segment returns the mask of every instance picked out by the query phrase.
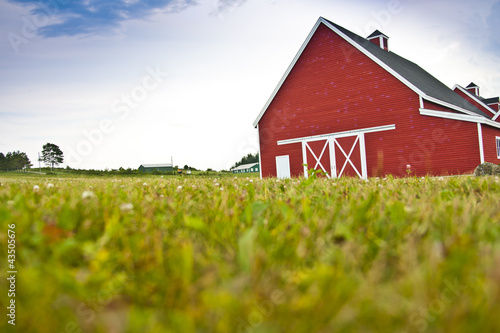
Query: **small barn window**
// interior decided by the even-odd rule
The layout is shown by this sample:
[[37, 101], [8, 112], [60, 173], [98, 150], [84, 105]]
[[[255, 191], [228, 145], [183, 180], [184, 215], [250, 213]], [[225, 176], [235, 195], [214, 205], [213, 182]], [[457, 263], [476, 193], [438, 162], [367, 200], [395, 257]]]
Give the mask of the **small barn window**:
[[497, 158], [499, 158], [500, 160], [500, 137], [496, 137], [496, 144]]

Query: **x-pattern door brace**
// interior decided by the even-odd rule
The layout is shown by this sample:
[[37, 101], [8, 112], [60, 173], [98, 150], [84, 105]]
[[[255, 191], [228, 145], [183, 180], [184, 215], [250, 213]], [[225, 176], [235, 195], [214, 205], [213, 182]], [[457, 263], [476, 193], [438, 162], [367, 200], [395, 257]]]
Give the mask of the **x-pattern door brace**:
[[[349, 152], [349, 154], [346, 154], [346, 153], [337, 140], [337, 139], [333, 138], [333, 140], [335, 144], [346, 158], [346, 160], [343, 165], [337, 177], [340, 178], [342, 175], [348, 162], [351, 165], [360, 178], [363, 178], [362, 174], [359, 171], [351, 160], [351, 156], [355, 148], [357, 143], [359, 142], [360, 136], [361, 135], [357, 135], [356, 139], [353, 144]], [[335, 154], [334, 150], [332, 153]]]
[[318, 164], [325, 173], [328, 178], [330, 178], [329, 171], [323, 166], [321, 162], [321, 158], [323, 157], [325, 151], [328, 146], [329, 142], [329, 140], [326, 140], [325, 144], [320, 154], [319, 158], [318, 158], [309, 145], [307, 141], [305, 144], [306, 146], [316, 161], [316, 163], [313, 169], [316, 169], [318, 166]]
[[[365, 134], [391, 130], [395, 130], [396, 128], [395, 123], [391, 125], [388, 125], [372, 127], [318, 135], [281, 140], [277, 141], [277, 146], [289, 144], [301, 143], [302, 147], [302, 160], [304, 167], [304, 174], [307, 179], [308, 174], [307, 165], [307, 150], [309, 149], [316, 161], [315, 168], [319, 165], [330, 179], [332, 174], [336, 178], [341, 176], [345, 169], [345, 168], [349, 162], [360, 178], [367, 179], [367, 173], [366, 149], [365, 140]], [[357, 137], [348, 155], [337, 141], [339, 138], [356, 136]], [[336, 145], [346, 158], [346, 160], [339, 175], [337, 175], [337, 171], [335, 157], [335, 149]], [[307, 142], [321, 141], [326, 140], [325, 145], [318, 159]], [[361, 162], [361, 172], [356, 168], [351, 160], [351, 156], [353, 153], [357, 143], [359, 146], [359, 151]], [[327, 147], [329, 147], [331, 172], [327, 172], [324, 167], [320, 162]]]

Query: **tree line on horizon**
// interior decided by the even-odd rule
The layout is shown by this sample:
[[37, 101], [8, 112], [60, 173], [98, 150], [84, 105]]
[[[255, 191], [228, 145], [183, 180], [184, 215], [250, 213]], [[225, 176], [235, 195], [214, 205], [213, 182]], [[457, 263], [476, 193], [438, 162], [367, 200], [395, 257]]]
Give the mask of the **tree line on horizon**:
[[[32, 167], [33, 165], [25, 152], [22, 152], [18, 151], [9, 152], [5, 155], [0, 152], [0, 171], [7, 171], [20, 170]], [[42, 155], [39, 160], [42, 161], [47, 165], [51, 167], [53, 171], [54, 165], [58, 165], [64, 161], [63, 153], [57, 145], [49, 143], [42, 146]]]
[[4, 171], [19, 170], [33, 166], [32, 164], [27, 156], [26, 152], [14, 151], [12, 152], [8, 152], [4, 155], [1, 151], [0, 154], [0, 170]]
[[259, 161], [259, 153], [252, 154], [250, 153], [243, 157], [242, 158], [242, 159], [234, 164], [231, 168], [232, 169], [237, 167], [241, 165], [253, 163], [258, 163]]

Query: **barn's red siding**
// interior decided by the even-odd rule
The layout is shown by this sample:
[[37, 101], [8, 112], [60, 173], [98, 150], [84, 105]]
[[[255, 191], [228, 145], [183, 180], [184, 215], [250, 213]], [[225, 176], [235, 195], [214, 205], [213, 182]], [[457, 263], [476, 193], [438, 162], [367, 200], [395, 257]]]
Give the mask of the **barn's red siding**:
[[[276, 141], [395, 124], [397, 129], [365, 134], [367, 171], [369, 177], [390, 174], [401, 176], [406, 175], [406, 165], [410, 164], [414, 175], [424, 175], [457, 174], [471, 172], [480, 162], [477, 124], [420, 115], [419, 110], [420, 105], [419, 96], [400, 81], [321, 23], [308, 44], [259, 122], [260, 151], [263, 177], [276, 176], [276, 156], [289, 155], [291, 176], [303, 175], [302, 143], [296, 143], [278, 146]], [[452, 111], [444, 107], [427, 102], [424, 107], [435, 110]]]
[[424, 100], [424, 109], [426, 109], [438, 111], [450, 112], [463, 115], [463, 113], [455, 110], [450, 109], [444, 106], [431, 102]]
[[500, 160], [497, 156], [496, 145], [496, 137], [500, 137], [500, 130], [486, 125], [482, 125], [483, 143], [484, 154], [485, 162], [489, 162], [497, 164], [500, 164]]

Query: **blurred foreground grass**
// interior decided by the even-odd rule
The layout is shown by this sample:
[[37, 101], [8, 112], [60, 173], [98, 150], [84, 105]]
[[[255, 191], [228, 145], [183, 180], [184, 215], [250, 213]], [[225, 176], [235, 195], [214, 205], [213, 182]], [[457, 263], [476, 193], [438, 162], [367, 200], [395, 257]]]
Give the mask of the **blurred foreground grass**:
[[297, 179], [283, 181], [236, 178], [110, 178], [4, 177], [0, 176], [0, 245], [3, 256], [0, 264], [2, 321], [0, 331], [10, 328], [7, 322], [7, 224], [16, 224], [16, 332], [386, 332], [495, 332], [500, 326], [500, 186], [498, 178], [451, 177], [437, 178], [309, 180]]

